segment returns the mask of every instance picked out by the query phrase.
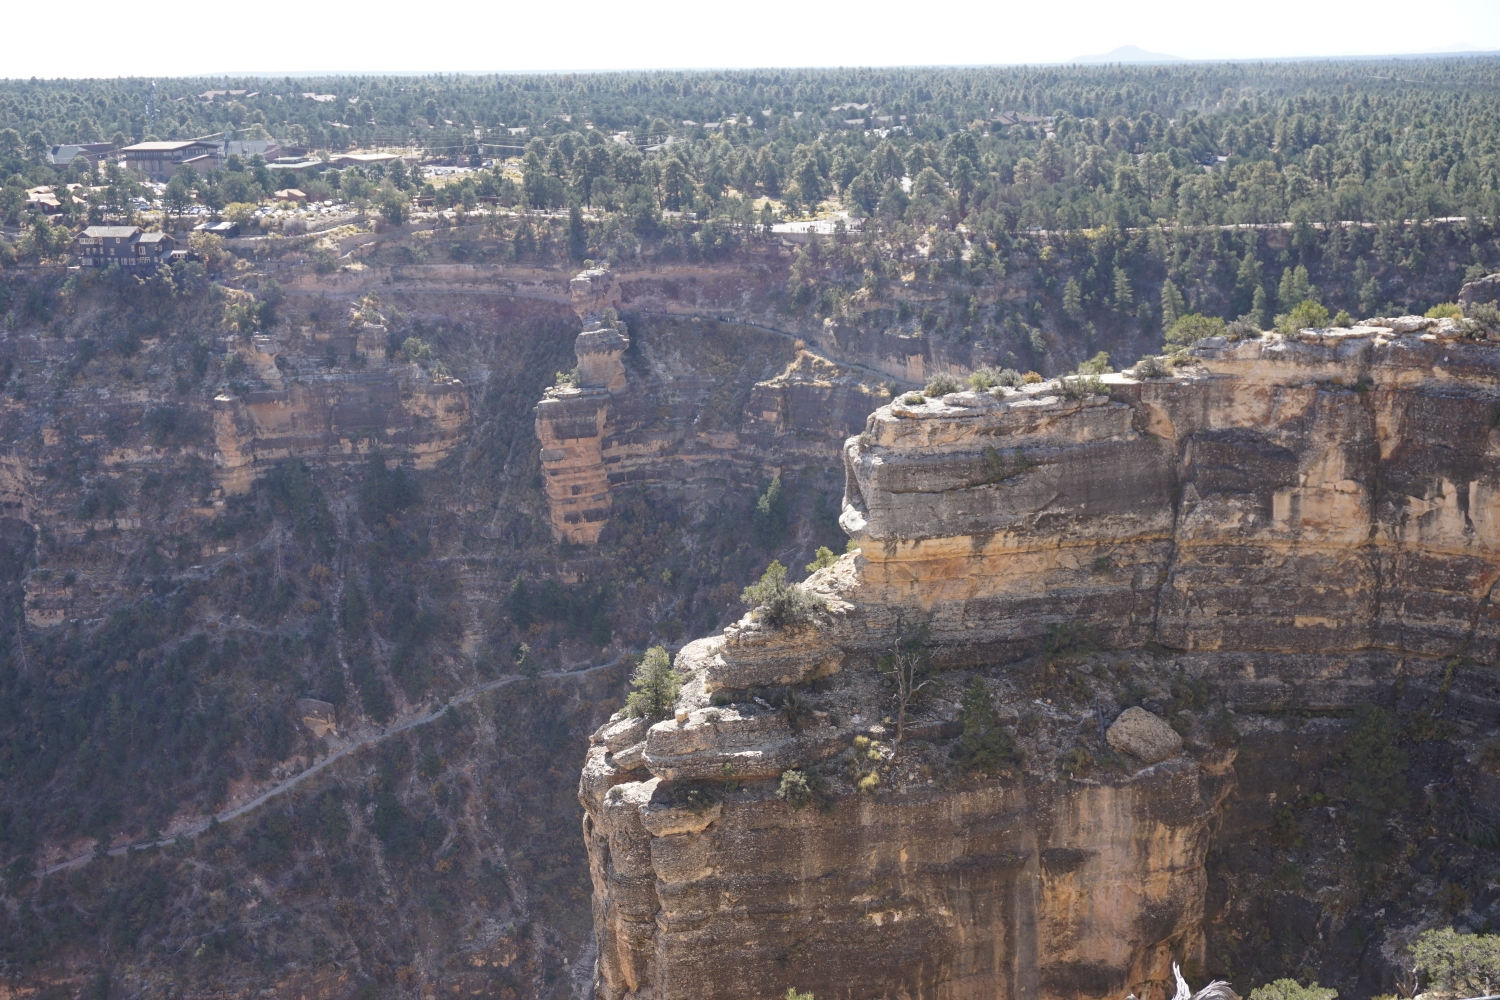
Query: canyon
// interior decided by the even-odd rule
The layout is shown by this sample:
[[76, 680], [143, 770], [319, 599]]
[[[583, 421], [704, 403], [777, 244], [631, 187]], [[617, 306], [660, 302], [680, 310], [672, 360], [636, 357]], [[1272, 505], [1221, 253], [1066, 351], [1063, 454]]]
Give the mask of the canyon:
[[[848, 70], [329, 78], [300, 92], [277, 80], [16, 81], [0, 91], [0, 812], [0, 1000], [438, 1000], [744, 1000], [1168, 1000], [1178, 962], [1192, 986], [1224, 978], [1239, 997], [1277, 981], [1280, 1000], [1395, 1000], [1432, 990], [1411, 949], [1430, 928], [1486, 935], [1500, 925], [1500, 704], [1495, 600], [1500, 244], [1491, 61], [1471, 59], [1058, 70]], [[219, 132], [235, 140], [157, 190], [74, 141], [165, 142]], [[92, 267], [75, 252], [87, 225], [170, 231], [181, 252], [155, 268]]]
[[[1294, 745], [1338, 739], [1338, 719], [1371, 702], [1405, 714], [1435, 711], [1472, 740], [1500, 728], [1500, 685], [1495, 675], [1500, 486], [1500, 348], [1462, 338], [1454, 322], [1407, 317], [1344, 328], [1204, 341], [1161, 377], [1107, 376], [1084, 391], [1056, 382], [930, 398], [912, 393], [879, 408], [844, 446], [846, 485], [841, 524], [859, 548], [800, 584], [818, 608], [805, 624], [773, 628], [753, 613], [676, 655], [682, 687], [672, 716], [658, 723], [619, 715], [595, 734], [579, 788], [593, 881], [599, 1000], [767, 995], [795, 988], [823, 997], [1167, 997], [1171, 962], [1222, 975], [1225, 921], [1252, 893], [1234, 893], [1234, 857], [1271, 824], [1276, 804], [1327, 792], [1329, 755], [1298, 776]], [[1018, 735], [1019, 759], [1000, 774], [974, 776], [952, 760], [962, 688], [976, 678]], [[917, 629], [939, 679], [898, 747], [892, 747], [894, 701], [877, 668]], [[1362, 989], [1395, 978], [1395, 926], [1364, 943]], [[1163, 713], [1187, 741], [1131, 741], [1121, 710], [1129, 708], [1169, 735]], [[824, 785], [820, 807], [801, 807], [785, 791], [789, 772]], [[1352, 917], [1324, 906], [1325, 933], [1336, 936]], [[1316, 738], [1286, 713], [1325, 715]], [[1464, 783], [1495, 781], [1459, 758]]]
[[[322, 1000], [373, 988], [619, 997], [738, 994], [1103, 996], [1128, 988], [1156, 1000], [1175, 958], [1194, 978], [1232, 972], [1237, 989], [1303, 965], [1360, 996], [1395, 990], [1406, 930], [1432, 918], [1351, 877], [1337, 845], [1351, 825], [1340, 798], [1353, 714], [1368, 702], [1454, 732], [1419, 745], [1435, 824], [1459, 792], [1483, 803], [1495, 779], [1472, 759], [1492, 719], [1489, 511], [1490, 349], [1425, 320], [1299, 337], [1204, 344], [1166, 379], [1104, 375], [1104, 391], [1074, 399], [1052, 380], [1007, 393], [910, 394], [928, 375], [1010, 363], [1003, 341], [893, 325], [895, 308], [853, 316], [787, 306], [787, 248], [760, 244], [719, 263], [543, 267], [524, 262], [404, 264], [350, 236], [350, 264], [329, 272], [256, 258], [219, 286], [160, 289], [24, 278], [14, 301], [51, 297], [0, 340], [11, 371], [0, 400], [0, 584], [16, 609], [6, 758], [38, 763], [2, 789], [0, 843], [10, 880], [0, 939], [20, 996], [82, 987], [99, 971], [85, 946], [114, 900], [153, 897], [173, 916], [113, 967], [132, 995], [178, 981], [240, 997], [275, 988]], [[852, 538], [858, 548], [800, 585], [824, 606], [810, 625], [779, 631], [741, 613], [740, 591], [774, 558], [794, 568]], [[371, 743], [220, 830], [27, 882], [17, 873], [196, 826], [306, 767], [356, 734]], [[677, 653], [685, 689], [669, 724], [613, 719], [633, 654], [697, 637]], [[1017, 753], [1001, 770], [980, 774], [956, 757], [965, 687], [978, 677]], [[937, 675], [911, 707], [900, 748], [882, 656], [918, 637]], [[1469, 862], [1445, 840], [1420, 893], [1433, 899]], [[1114, 716], [1140, 708], [1173, 752], [1157, 760]], [[482, 228], [381, 234], [398, 249], [438, 238], [483, 247]], [[960, 309], [949, 288], [902, 289], [923, 310]], [[254, 298], [267, 309], [256, 329], [233, 329], [225, 308]], [[1060, 340], [1036, 366], [1056, 375], [1088, 353]], [[785, 521], [762, 533], [756, 511], [781, 483]], [[1089, 344], [1131, 357], [1139, 331], [1120, 330]], [[1289, 807], [1305, 847], [1271, 850]], [[1033, 277], [1020, 270], [983, 299], [1024, 296]], [[811, 799], [776, 795], [787, 771], [804, 774]], [[1481, 886], [1462, 912], [1477, 925], [1494, 904]], [[510, 676], [513, 682], [440, 713], [447, 701]], [[576, 762], [595, 729], [579, 807]], [[1289, 849], [1308, 880], [1286, 882]]]

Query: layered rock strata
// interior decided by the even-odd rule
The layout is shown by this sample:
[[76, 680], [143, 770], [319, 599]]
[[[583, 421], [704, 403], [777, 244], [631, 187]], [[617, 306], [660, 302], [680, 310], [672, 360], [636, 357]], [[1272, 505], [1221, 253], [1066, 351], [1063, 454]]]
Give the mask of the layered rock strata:
[[611, 427], [611, 398], [628, 388], [622, 357], [631, 342], [621, 327], [603, 322], [603, 310], [619, 300], [616, 282], [609, 270], [592, 269], [580, 273], [569, 283], [573, 306], [586, 328], [576, 337], [577, 385], [554, 385], [535, 409], [536, 431], [541, 447], [540, 455], [554, 538], [577, 544], [595, 544], [608, 518], [611, 503], [602, 450]]
[[[1004, 397], [966, 392], [912, 406], [899, 401], [874, 413], [864, 433], [846, 444], [847, 494], [842, 523], [861, 546], [851, 568], [826, 570], [808, 584], [831, 598], [835, 610], [815, 640], [836, 656], [883, 641], [898, 616], [923, 622], [949, 658], [1016, 656], [1061, 633], [1086, 633], [1103, 646], [1133, 646], [1153, 641], [1178, 649], [1332, 654], [1364, 649], [1493, 660], [1500, 637], [1492, 591], [1500, 572], [1500, 437], [1495, 416], [1500, 400], [1500, 347], [1372, 326], [1237, 342], [1203, 341], [1194, 363], [1164, 380], [1105, 376], [1105, 392], [1070, 400], [1051, 382]], [[724, 634], [727, 677], [777, 653], [783, 639], [749, 622]], [[789, 672], [769, 662], [762, 672]]]
[[254, 388], [242, 394], [222, 394], [213, 401], [214, 459], [217, 477], [226, 494], [249, 491], [256, 478], [282, 459], [302, 459], [322, 461], [361, 459], [373, 452], [393, 453], [409, 458], [417, 468], [431, 468], [461, 440], [471, 418], [467, 391], [458, 379], [433, 380], [423, 373], [387, 370], [326, 376], [306, 375], [286, 379], [282, 388]]
[[1096, 996], [1161, 977], [1162, 941], [1191, 938], [1201, 917], [1210, 801], [1196, 761], [1178, 757], [1119, 782], [1033, 786], [1011, 783], [956, 793], [926, 789], [884, 798], [856, 797], [830, 812], [798, 811], [771, 795], [743, 793], [701, 810], [675, 803], [656, 776], [615, 784], [622, 775], [602, 744], [592, 750], [583, 783], [590, 809], [584, 824], [597, 888], [598, 997], [752, 997], [785, 992], [785, 981], [823, 997]]
[[[1107, 776], [1069, 779], [1045, 761], [993, 782], [832, 788], [831, 810], [799, 809], [775, 794], [777, 777], [832, 757], [856, 765], [889, 729], [841, 711], [770, 712], [755, 691], [818, 680], [812, 708], [872, 685], [872, 662], [904, 630], [921, 626], [941, 666], [1017, 663], [1043, 647], [1173, 648], [1172, 668], [1203, 683], [1218, 704], [1244, 711], [1343, 709], [1380, 697], [1442, 699], [1457, 719], [1500, 725], [1500, 692], [1489, 672], [1441, 659], [1494, 660], [1500, 633], [1492, 592], [1500, 573], [1500, 348], [1456, 339], [1457, 327], [1412, 318], [1347, 329], [1202, 343], [1171, 378], [1109, 376], [1093, 395], [1049, 383], [994, 395], [968, 392], [881, 407], [845, 448], [847, 491], [842, 523], [861, 546], [802, 585], [824, 604], [810, 625], [774, 631], [752, 617], [684, 648], [676, 660], [684, 681], [674, 718], [652, 725], [620, 718], [596, 734], [580, 787], [594, 883], [600, 1000], [767, 996], [793, 985], [822, 997], [1053, 997], [1162, 996], [1171, 959], [1201, 957], [1206, 853], [1214, 835], [1216, 806], [1233, 790], [1227, 762], [1138, 709], [1122, 715], [1104, 744], [1129, 765]], [[953, 734], [951, 722], [934, 721], [922, 738]]]

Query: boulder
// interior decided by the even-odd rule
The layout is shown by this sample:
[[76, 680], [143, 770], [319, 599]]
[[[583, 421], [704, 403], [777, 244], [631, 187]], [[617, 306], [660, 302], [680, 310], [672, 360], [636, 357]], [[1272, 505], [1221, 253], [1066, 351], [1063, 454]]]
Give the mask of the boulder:
[[328, 734], [337, 736], [336, 707], [330, 703], [312, 698], [303, 698], [297, 700], [296, 707], [297, 713], [302, 722], [315, 737], [321, 738]]
[[1163, 719], [1140, 707], [1131, 707], [1123, 712], [1109, 728], [1106, 734], [1106, 739], [1110, 747], [1119, 752], [1127, 753], [1142, 760], [1148, 764], [1154, 764], [1174, 755], [1181, 750], [1183, 743], [1181, 736]]
[[1500, 298], [1500, 273], [1494, 273], [1466, 283], [1461, 288], [1459, 302], [1466, 312], [1473, 304], [1493, 302]]

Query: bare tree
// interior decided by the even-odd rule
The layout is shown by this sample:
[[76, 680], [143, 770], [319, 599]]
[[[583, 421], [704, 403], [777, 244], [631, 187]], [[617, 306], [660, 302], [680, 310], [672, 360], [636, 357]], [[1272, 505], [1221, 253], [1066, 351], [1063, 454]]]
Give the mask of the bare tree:
[[919, 630], [901, 632], [896, 644], [879, 659], [877, 669], [891, 679], [895, 687], [895, 697], [897, 701], [897, 732], [895, 747], [898, 751], [904, 736], [904, 725], [909, 705], [921, 690], [936, 680], [932, 671], [926, 641], [926, 627]]

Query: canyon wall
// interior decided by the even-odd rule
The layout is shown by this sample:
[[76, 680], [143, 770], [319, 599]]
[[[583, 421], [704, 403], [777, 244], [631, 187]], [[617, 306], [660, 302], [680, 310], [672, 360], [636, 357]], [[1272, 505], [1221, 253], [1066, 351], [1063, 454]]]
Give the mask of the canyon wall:
[[[992, 394], [968, 392], [883, 405], [845, 446], [847, 486], [842, 523], [860, 547], [800, 585], [823, 604], [808, 624], [777, 629], [752, 615], [677, 654], [683, 685], [673, 718], [653, 724], [621, 716], [595, 734], [580, 788], [594, 883], [599, 1000], [766, 996], [794, 986], [822, 997], [1011, 998], [1160, 997], [1170, 994], [1170, 961], [1204, 962], [1205, 858], [1221, 831], [1220, 806], [1235, 793], [1234, 751], [1206, 735], [1211, 709], [1274, 730], [1281, 711], [1345, 711], [1370, 700], [1414, 706], [1434, 697], [1467, 726], [1500, 727], [1500, 687], [1492, 673], [1498, 635], [1492, 590], [1500, 574], [1500, 347], [1458, 339], [1454, 324], [1409, 317], [1352, 328], [1203, 342], [1166, 378], [1105, 377], [1092, 393], [1048, 383]], [[960, 730], [955, 684], [933, 699], [899, 756], [890, 751], [892, 696], [876, 679], [875, 659], [918, 627], [936, 665], [984, 680], [1004, 719], [1033, 718], [1022, 761], [978, 780], [938, 751]], [[1176, 717], [1192, 738], [1159, 755], [1093, 741], [1128, 702], [1126, 679], [1161, 691], [1202, 684], [1202, 713]], [[1053, 665], [1078, 649], [1136, 650], [1092, 665], [1069, 693]], [[795, 769], [826, 782], [821, 808], [797, 809], [776, 779]], [[1090, 773], [1087, 750], [1116, 762]], [[794, 712], [765, 701], [779, 686]]]
[[[656, 263], [648, 266], [624, 261], [613, 269], [616, 282], [610, 304], [626, 316], [689, 317], [733, 323], [802, 339], [811, 348], [835, 362], [864, 366], [882, 378], [920, 384], [938, 372], [964, 373], [984, 365], [1021, 364], [1000, 339], [986, 336], [960, 340], [924, 332], [915, 321], [897, 323], [895, 298], [873, 314], [843, 313], [823, 315], [786, 307], [785, 294], [793, 260], [791, 247], [768, 244], [713, 263]], [[400, 297], [443, 290], [466, 296], [501, 296], [567, 307], [575, 306], [571, 271], [523, 264], [450, 263], [379, 265], [327, 275], [293, 273], [282, 280], [289, 294], [358, 294], [369, 289]], [[1030, 300], [1029, 279], [1018, 276], [1014, 287], [984, 285], [964, 288], [987, 308], [1001, 302], [1020, 304]], [[915, 312], [950, 309], [949, 288], [903, 286], [899, 295]], [[1080, 348], [1053, 334], [1046, 356], [1034, 362], [1043, 371], [1068, 370], [1081, 359]], [[1101, 342], [1099, 346], [1133, 357], [1157, 346], [1153, 335], [1131, 334], [1127, 344]]]
[[[887, 396], [874, 372], [863, 372], [808, 353], [786, 336], [700, 316], [678, 321], [676, 335], [633, 343], [628, 326], [613, 310], [626, 299], [617, 277], [605, 269], [590, 269], [574, 277], [569, 290], [583, 328], [573, 344], [578, 367], [573, 382], [550, 386], [535, 409], [537, 434], [554, 538], [592, 546], [609, 521], [613, 489], [643, 483], [670, 487], [714, 478], [751, 486], [790, 467], [828, 468], [843, 439], [861, 427], [869, 411]], [[777, 375], [745, 385], [722, 375], [744, 366], [781, 368]], [[691, 356], [703, 343], [727, 346], [721, 357], [701, 361]], [[637, 317], [637, 325], [663, 326], [662, 320]]]

